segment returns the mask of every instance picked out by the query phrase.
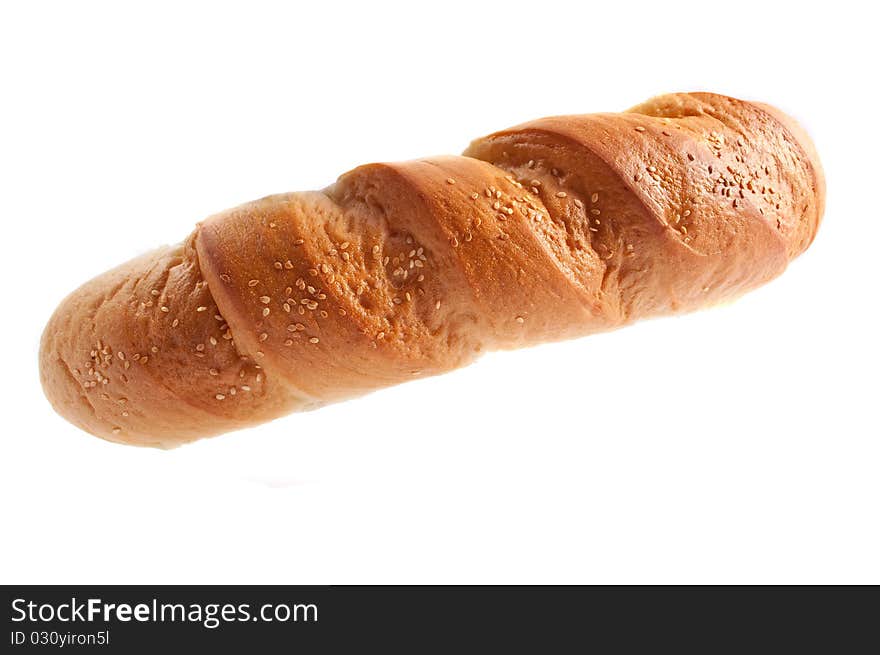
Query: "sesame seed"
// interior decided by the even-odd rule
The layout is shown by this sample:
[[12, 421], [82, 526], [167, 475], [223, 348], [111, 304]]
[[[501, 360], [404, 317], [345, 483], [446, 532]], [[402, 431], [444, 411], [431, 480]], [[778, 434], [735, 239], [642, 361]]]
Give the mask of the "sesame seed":
[[516, 320], [517, 323], [522, 324], [524, 323], [524, 318], [521, 316], [517, 316], [515, 320]]
[[567, 197], [567, 193], [562, 191], [560, 191], [555, 194], [557, 196], [555, 197], [563, 198]]
[[196, 312], [203, 312], [207, 310], [207, 307], [205, 306], [200, 306], [196, 308]]
[[243, 391], [247, 392], [251, 391], [251, 387], [247, 385], [241, 385], [240, 389]]
[[218, 393], [218, 394], [214, 395], [217, 400], [224, 400], [226, 396], [223, 394]]
[[269, 315], [271, 310], [267, 307], [264, 307], [262, 311], [262, 316], [265, 317]]
[[456, 183], [455, 179], [450, 177], [451, 178], [447, 178], [446, 181], [448, 184], [453, 185]]
[[248, 282], [248, 286], [251, 287], [253, 287], [259, 284], [261, 282], [260, 281], [256, 279], [252, 279]]
[[289, 259], [284, 262], [284, 268], [289, 270], [294, 268], [292, 261]]
[[179, 324], [179, 319], [175, 318], [172, 323], [172, 327], [174, 328], [178, 326]]
[[645, 132], [646, 127], [645, 129], [643, 126], [636, 126], [634, 129], [639, 132]]
[[308, 338], [310, 343], [315, 344], [319, 343], [319, 338], [315, 337]]
[[268, 338], [268, 334], [264, 332], [259, 335], [259, 339], [262, 343], [264, 341]]
[[272, 299], [268, 296], [262, 296], [258, 299], [264, 304], [269, 304], [269, 303], [271, 300]]
[[170, 312], [170, 310], [166, 305], [165, 307], [164, 305], [160, 307], [160, 311], [166, 313]]
[[593, 193], [591, 197], [591, 203], [595, 204], [598, 200], [599, 198], [599, 194], [597, 193]]
[[157, 290], [156, 289], [152, 289], [150, 293], [151, 293], [152, 296], [156, 296], [160, 295], [160, 292]]

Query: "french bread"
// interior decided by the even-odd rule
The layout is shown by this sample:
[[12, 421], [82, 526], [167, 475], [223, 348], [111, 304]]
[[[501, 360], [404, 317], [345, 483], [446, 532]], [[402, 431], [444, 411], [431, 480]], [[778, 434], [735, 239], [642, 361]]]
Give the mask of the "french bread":
[[778, 276], [814, 239], [824, 208], [824, 180], [817, 153], [800, 126], [774, 107], [709, 93], [684, 93], [659, 96], [625, 112], [551, 117], [519, 125], [474, 141], [462, 156], [431, 157], [400, 163], [374, 163], [351, 170], [324, 190], [270, 196], [206, 218], [180, 245], [156, 249], [86, 283], [61, 302], [44, 329], [39, 356], [42, 387], [56, 411], [81, 429], [110, 441], [167, 448], [466, 365], [485, 351], [517, 348], [617, 328], [639, 319], [690, 311], [735, 297]]

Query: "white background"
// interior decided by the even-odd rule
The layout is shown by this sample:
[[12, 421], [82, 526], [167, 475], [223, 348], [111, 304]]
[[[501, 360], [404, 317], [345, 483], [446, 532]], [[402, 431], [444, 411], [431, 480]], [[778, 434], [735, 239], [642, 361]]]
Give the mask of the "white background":
[[[880, 583], [880, 449], [878, 423], [878, 139], [875, 22], [854, 5], [803, 3], [790, 10], [768, 3], [653, 3], [447, 2], [438, 3], [241, 3], [237, 9], [217, 3], [4, 3], [0, 16], [0, 182], [3, 300], [2, 444], [0, 448], [0, 583], [534, 583]], [[800, 119], [818, 144], [829, 183], [826, 219], [812, 248], [775, 282], [731, 305], [684, 317], [651, 321], [605, 336], [486, 357], [468, 369], [167, 452], [110, 445], [77, 430], [52, 413], [38, 382], [37, 350], [40, 331], [59, 300], [81, 282], [145, 250], [184, 238], [197, 220], [234, 204], [275, 192], [323, 187], [355, 164], [461, 151], [474, 137], [543, 115], [622, 110], [655, 94], [680, 90], [710, 90], [775, 104]]]

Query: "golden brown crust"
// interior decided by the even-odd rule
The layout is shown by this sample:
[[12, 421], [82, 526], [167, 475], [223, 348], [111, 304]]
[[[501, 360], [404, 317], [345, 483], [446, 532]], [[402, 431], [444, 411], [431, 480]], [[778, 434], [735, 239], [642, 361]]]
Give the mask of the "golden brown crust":
[[[183, 245], [159, 249], [137, 258], [90, 281], [62, 301], [46, 327], [41, 341], [40, 362], [42, 384], [55, 409], [82, 429], [112, 441], [164, 447], [248, 425], [254, 420], [266, 420], [287, 412], [287, 394], [270, 382], [258, 363], [240, 351], [201, 274], [190, 237]], [[236, 406], [216, 400], [218, 396], [240, 399]]]
[[87, 283], [62, 302], [44, 331], [40, 355], [41, 380], [56, 411], [83, 429], [112, 441], [165, 447], [249, 425], [467, 364], [485, 350], [518, 347], [610, 329], [641, 318], [690, 310], [740, 294], [777, 276], [813, 240], [824, 206], [824, 180], [815, 148], [797, 124], [775, 108], [708, 93], [662, 95], [623, 113], [544, 118], [474, 141], [464, 155], [358, 167], [323, 191], [273, 195], [204, 220], [183, 244], [144, 255]]

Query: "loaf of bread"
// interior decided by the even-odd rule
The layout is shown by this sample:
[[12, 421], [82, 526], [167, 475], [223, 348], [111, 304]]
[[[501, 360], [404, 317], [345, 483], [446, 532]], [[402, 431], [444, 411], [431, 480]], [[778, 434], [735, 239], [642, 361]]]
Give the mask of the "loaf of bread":
[[57, 412], [81, 429], [114, 442], [166, 448], [466, 365], [486, 350], [517, 348], [617, 328], [638, 319], [689, 311], [737, 296], [777, 276], [814, 238], [824, 207], [824, 179], [812, 142], [792, 119], [772, 107], [708, 93], [666, 94], [624, 112], [543, 118], [478, 139], [460, 156], [433, 157], [400, 163], [369, 164], [348, 172], [323, 191], [278, 194], [206, 218], [180, 245], [157, 249], [91, 280], [62, 301], [44, 330], [39, 357], [43, 389]]

